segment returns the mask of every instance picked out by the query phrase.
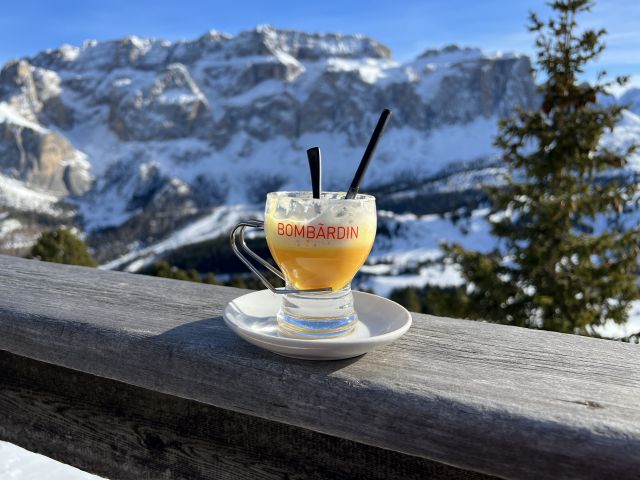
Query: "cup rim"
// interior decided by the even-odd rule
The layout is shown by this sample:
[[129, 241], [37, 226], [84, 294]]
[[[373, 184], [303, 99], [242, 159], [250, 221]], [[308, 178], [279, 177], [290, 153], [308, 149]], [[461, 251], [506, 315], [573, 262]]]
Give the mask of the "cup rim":
[[[375, 201], [376, 197], [372, 195], [358, 193], [354, 199], [348, 199], [344, 198], [347, 192], [342, 192], [330, 191], [322, 192], [322, 197], [319, 199], [313, 199], [311, 191], [275, 191], [267, 193], [267, 199], [272, 198], [292, 198], [299, 199], [303, 201], [328, 202], [336, 202], [357, 200], [364, 201]], [[324, 197], [326, 195], [334, 195], [332, 196]]]

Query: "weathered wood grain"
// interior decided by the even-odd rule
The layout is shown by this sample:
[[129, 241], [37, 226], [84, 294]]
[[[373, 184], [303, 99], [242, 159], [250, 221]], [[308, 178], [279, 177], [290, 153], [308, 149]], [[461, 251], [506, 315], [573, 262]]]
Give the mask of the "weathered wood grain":
[[477, 471], [511, 478], [633, 478], [640, 466], [640, 348], [608, 341], [415, 314], [413, 328], [398, 342], [361, 358], [334, 362], [308, 362], [278, 357], [248, 344], [230, 333], [220, 317], [225, 303], [244, 291], [126, 274], [0, 257], [0, 349], [13, 353], [122, 382], [227, 409]]
[[426, 460], [366, 445], [160, 393], [56, 366], [0, 351], [0, 438], [113, 480], [192, 480], [207, 479], [310, 480], [457, 479], [480, 480], [493, 478]]

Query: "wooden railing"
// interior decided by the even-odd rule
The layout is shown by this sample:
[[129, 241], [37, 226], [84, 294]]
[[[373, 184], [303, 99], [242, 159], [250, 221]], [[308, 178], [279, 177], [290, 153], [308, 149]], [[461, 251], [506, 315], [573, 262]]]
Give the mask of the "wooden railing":
[[158, 479], [473, 478], [638, 478], [640, 467], [640, 349], [636, 346], [603, 340], [416, 314], [409, 334], [393, 344], [357, 359], [329, 362], [309, 362], [276, 356], [246, 343], [226, 328], [220, 316], [224, 306], [242, 290], [0, 256], [0, 438], [110, 479]]

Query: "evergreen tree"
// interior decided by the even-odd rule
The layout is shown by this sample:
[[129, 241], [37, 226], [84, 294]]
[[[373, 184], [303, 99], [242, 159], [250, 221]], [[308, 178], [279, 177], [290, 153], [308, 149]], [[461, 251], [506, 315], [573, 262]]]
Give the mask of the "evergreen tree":
[[391, 292], [390, 299], [398, 303], [403, 306], [408, 310], [412, 312], [416, 312], [420, 313], [423, 312], [423, 309], [421, 300], [420, 295], [417, 289], [412, 287], [407, 287], [399, 289], [395, 289]]
[[[544, 78], [540, 88], [542, 100], [538, 111], [517, 110], [514, 118], [502, 120], [496, 144], [501, 150], [508, 172], [505, 185], [487, 188], [493, 206], [487, 218], [493, 233], [499, 240], [499, 246], [488, 254], [466, 250], [458, 245], [445, 245], [446, 261], [459, 264], [466, 286], [453, 295], [432, 296], [442, 314], [450, 312], [501, 323], [590, 335], [593, 326], [601, 325], [608, 319], [621, 323], [626, 321], [629, 303], [640, 296], [636, 280], [640, 232], [636, 225], [625, 227], [620, 214], [635, 201], [636, 181], [622, 178], [621, 171], [636, 146], [617, 151], [603, 146], [601, 140], [606, 131], [612, 130], [621, 116], [622, 107], [598, 105], [595, 99], [612, 85], [603, 81], [603, 71], [592, 85], [579, 80], [585, 66], [602, 52], [604, 30], [578, 31], [575, 17], [591, 9], [592, 2], [585, 0], [560, 0], [551, 3], [555, 18], [543, 22], [532, 12], [530, 31], [536, 33], [537, 65]], [[627, 80], [620, 76], [615, 82], [622, 84]]]
[[[161, 260], [154, 263], [148, 270], [144, 271], [144, 274], [155, 276], [199, 283], [202, 282], [199, 272], [197, 270], [193, 269], [184, 270], [174, 266], [163, 260]], [[207, 277], [208, 281], [213, 278]]]
[[40, 260], [58, 263], [96, 267], [97, 263], [90, 255], [84, 242], [71, 233], [69, 230], [62, 228], [55, 230], [42, 233], [34, 245], [31, 250], [31, 256]]

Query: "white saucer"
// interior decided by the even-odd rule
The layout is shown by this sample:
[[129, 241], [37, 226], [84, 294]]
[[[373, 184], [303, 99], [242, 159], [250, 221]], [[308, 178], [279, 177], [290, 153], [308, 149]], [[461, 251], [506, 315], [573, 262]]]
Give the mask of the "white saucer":
[[350, 358], [361, 355], [381, 346], [387, 345], [402, 336], [409, 328], [412, 322], [412, 317], [406, 309], [395, 302], [379, 296], [354, 290], [354, 302], [359, 320], [353, 332], [345, 336], [331, 339], [309, 339], [289, 337], [279, 331], [275, 317], [280, 306], [282, 297], [267, 290], [263, 290], [247, 294], [237, 298], [227, 304], [223, 315], [225, 322], [234, 332], [247, 341], [257, 346], [287, 357], [311, 360], [333, 360]]

